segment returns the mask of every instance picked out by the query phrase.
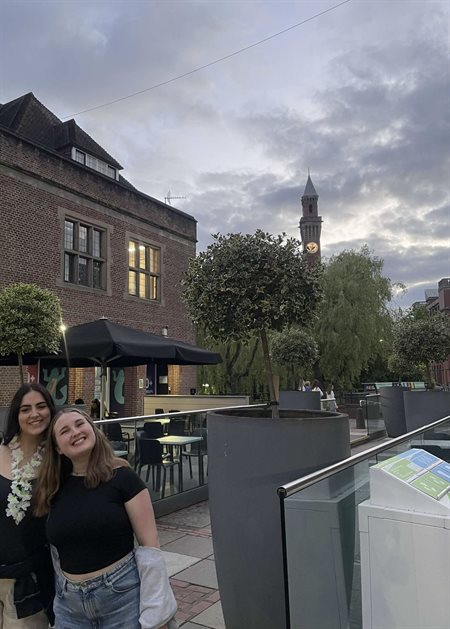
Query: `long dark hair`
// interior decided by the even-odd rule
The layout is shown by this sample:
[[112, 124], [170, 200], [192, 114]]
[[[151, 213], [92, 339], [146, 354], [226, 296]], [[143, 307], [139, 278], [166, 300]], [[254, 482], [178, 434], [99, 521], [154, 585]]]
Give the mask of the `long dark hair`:
[[24, 396], [28, 393], [35, 391], [41, 393], [50, 411], [51, 418], [53, 417], [56, 411], [54, 402], [49, 392], [42, 384], [36, 383], [25, 383], [17, 390], [10, 404], [6, 429], [3, 438], [3, 444], [7, 445], [12, 440], [14, 436], [20, 433], [20, 428], [18, 419], [20, 407]]
[[64, 455], [58, 453], [54, 433], [54, 427], [57, 420], [62, 416], [69, 413], [76, 413], [84, 418], [93, 429], [95, 437], [95, 444], [89, 458], [87, 472], [84, 483], [87, 488], [94, 488], [103, 482], [108, 482], [113, 476], [117, 467], [129, 467], [128, 462], [115, 456], [112, 448], [104, 433], [99, 430], [87, 413], [77, 408], [71, 407], [66, 407], [53, 416], [50, 424], [43, 455], [43, 461], [39, 471], [38, 484], [35, 496], [35, 515], [41, 517], [49, 512], [52, 499], [56, 494], [73, 469], [72, 462]]

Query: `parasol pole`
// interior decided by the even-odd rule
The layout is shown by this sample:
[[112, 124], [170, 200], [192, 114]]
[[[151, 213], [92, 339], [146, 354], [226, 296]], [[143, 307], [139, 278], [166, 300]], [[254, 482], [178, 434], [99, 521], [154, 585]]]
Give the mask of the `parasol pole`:
[[107, 372], [106, 363], [101, 363], [101, 384], [100, 417], [101, 420], [105, 419], [106, 397]]

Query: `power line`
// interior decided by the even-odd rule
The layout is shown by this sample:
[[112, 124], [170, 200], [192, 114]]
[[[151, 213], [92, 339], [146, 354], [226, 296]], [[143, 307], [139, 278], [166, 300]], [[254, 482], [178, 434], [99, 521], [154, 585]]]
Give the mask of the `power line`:
[[203, 65], [182, 74], [156, 84], [144, 89], [102, 104], [88, 108], [78, 112], [68, 115], [62, 117], [63, 120], [108, 106], [128, 99], [174, 82], [186, 77], [231, 58], [273, 39], [301, 26], [350, 2], [352, 0], [344, 0], [335, 5], [297, 23], [280, 31], [258, 41]]

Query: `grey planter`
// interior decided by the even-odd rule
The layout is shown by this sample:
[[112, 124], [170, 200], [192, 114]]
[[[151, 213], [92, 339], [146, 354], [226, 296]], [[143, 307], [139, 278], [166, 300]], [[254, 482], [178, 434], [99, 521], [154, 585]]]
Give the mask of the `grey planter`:
[[450, 414], [450, 391], [412, 391], [398, 387], [389, 387], [380, 390], [380, 401], [383, 418], [385, 422], [386, 430], [389, 437], [396, 437], [440, 419]]
[[406, 424], [403, 391], [403, 387], [388, 387], [380, 389], [380, 401], [382, 416], [384, 420], [387, 434], [390, 437], [396, 437], [406, 433]]
[[406, 428], [408, 432], [438, 420], [450, 414], [450, 391], [404, 391], [404, 404], [406, 424]]
[[287, 391], [280, 391], [279, 400], [280, 409], [304, 409], [321, 410], [321, 396], [319, 392], [315, 391], [300, 391], [291, 390]]
[[209, 499], [216, 565], [226, 629], [285, 629], [286, 619], [280, 510], [277, 488], [283, 484], [350, 456], [350, 439], [348, 415], [307, 410], [281, 411], [282, 419], [274, 420], [269, 416], [261, 417], [262, 409], [255, 409], [240, 417], [238, 412], [208, 412], [208, 437]]

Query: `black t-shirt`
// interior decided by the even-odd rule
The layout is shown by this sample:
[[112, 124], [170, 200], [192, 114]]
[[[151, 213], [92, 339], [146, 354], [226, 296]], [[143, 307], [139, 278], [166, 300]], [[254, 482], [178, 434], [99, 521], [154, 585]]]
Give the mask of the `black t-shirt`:
[[124, 505], [147, 487], [137, 474], [127, 466], [116, 469], [112, 479], [94, 488], [87, 488], [84, 483], [84, 477], [69, 476], [53, 500], [46, 528], [48, 541], [58, 549], [62, 570], [74, 574], [87, 573], [102, 569], [120, 559], [130, 552], [134, 546], [133, 530]]
[[[46, 545], [45, 530], [45, 518], [35, 518], [32, 514], [32, 507], [29, 507], [24, 517], [18, 525], [17, 525], [12, 517], [6, 516], [7, 500], [9, 494], [11, 490], [11, 485], [12, 481], [0, 475], [0, 564], [11, 564], [18, 563], [23, 561], [42, 549]], [[32, 481], [33, 486], [36, 481]]]

